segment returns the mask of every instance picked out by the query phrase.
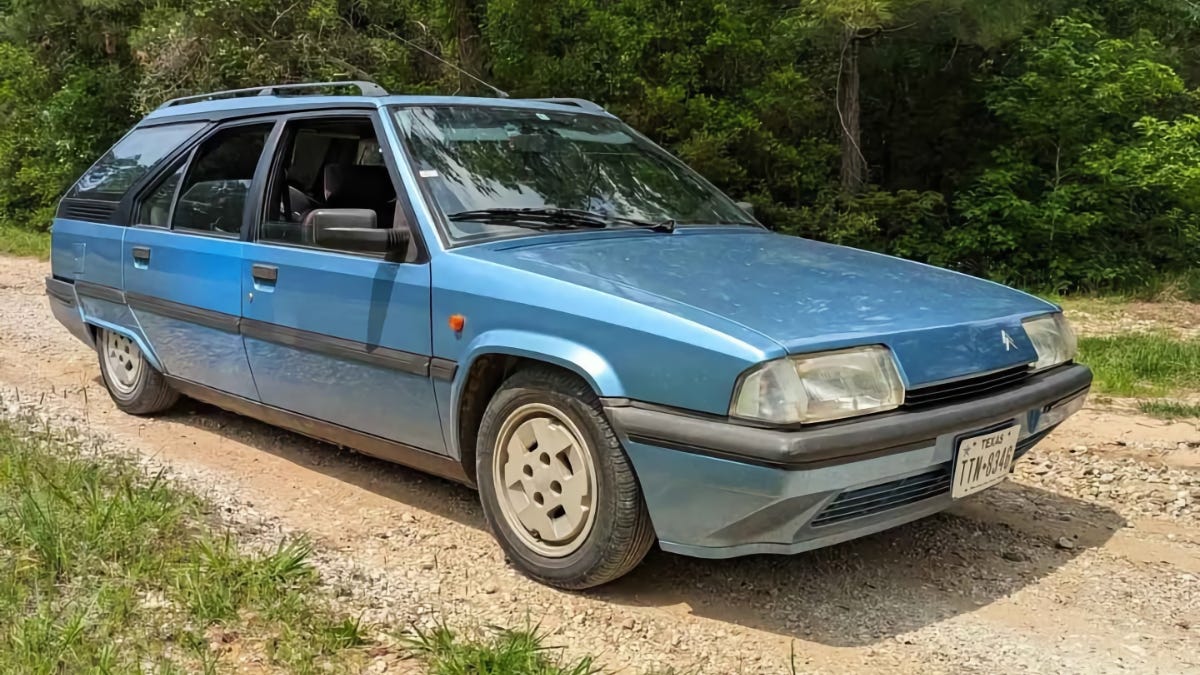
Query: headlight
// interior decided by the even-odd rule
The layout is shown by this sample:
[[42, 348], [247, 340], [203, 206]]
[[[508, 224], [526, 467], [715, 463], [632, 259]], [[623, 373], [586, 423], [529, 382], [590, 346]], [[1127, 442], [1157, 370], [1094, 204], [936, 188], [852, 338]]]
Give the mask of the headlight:
[[791, 357], [766, 363], [743, 375], [736, 388], [730, 411], [730, 416], [781, 424], [823, 422], [894, 409], [904, 402], [904, 389], [891, 352], [881, 345], [840, 351]]
[[1077, 337], [1062, 313], [1057, 313], [1025, 320], [1024, 328], [1034, 347], [1039, 358], [1034, 366], [1034, 370], [1042, 370], [1065, 363], [1075, 358], [1077, 350]]

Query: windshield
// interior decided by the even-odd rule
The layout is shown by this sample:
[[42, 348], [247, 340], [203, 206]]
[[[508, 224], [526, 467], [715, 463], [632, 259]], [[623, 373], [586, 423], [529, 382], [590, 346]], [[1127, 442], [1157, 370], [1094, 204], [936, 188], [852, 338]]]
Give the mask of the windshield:
[[560, 227], [585, 226], [580, 216], [593, 216], [599, 226], [615, 228], [670, 224], [689, 225], [754, 224], [748, 214], [681, 163], [615, 119], [581, 113], [461, 106], [396, 108], [395, 116], [421, 182], [446, 217], [450, 238], [456, 242], [531, 233], [548, 221]]

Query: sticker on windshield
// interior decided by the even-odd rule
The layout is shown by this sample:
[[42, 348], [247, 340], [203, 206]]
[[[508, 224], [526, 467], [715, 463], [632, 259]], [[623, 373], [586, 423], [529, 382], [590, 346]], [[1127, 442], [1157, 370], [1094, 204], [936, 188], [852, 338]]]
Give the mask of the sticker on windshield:
[[437, 177], [439, 174], [437, 170], [426, 169], [428, 170], [420, 170], [418, 175], [422, 178], [430, 178]]

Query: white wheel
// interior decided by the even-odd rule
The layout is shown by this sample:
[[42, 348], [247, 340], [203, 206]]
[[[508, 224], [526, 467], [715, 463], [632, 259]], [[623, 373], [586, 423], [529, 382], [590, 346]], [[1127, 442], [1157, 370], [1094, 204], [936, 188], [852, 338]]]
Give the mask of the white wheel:
[[641, 561], [654, 542], [653, 527], [633, 469], [592, 388], [574, 374], [544, 364], [521, 369], [510, 376], [493, 396], [480, 423], [475, 461], [482, 506], [490, 527], [510, 562], [525, 574], [541, 582], [561, 588], [584, 589], [607, 583], [627, 573]]
[[107, 329], [97, 329], [96, 343], [102, 377], [111, 397], [120, 409], [128, 413], [142, 415], [156, 413], [170, 408], [178, 399], [179, 395], [170, 386], [162, 375], [148, 362], [135, 342], [126, 336]]
[[110, 331], [104, 330], [103, 335], [103, 342], [101, 346], [102, 362], [108, 376], [107, 380], [112, 388], [123, 394], [130, 395], [134, 393], [141, 377], [141, 371], [144, 366], [144, 359], [136, 344], [126, 336]]
[[554, 407], [540, 403], [528, 403], [513, 411], [505, 420], [499, 432], [493, 454], [493, 483], [496, 487], [500, 511], [512, 530], [530, 550], [550, 558], [561, 558], [577, 550], [589, 535], [595, 520], [596, 471], [591, 453], [585, 451], [582, 433], [569, 419]]

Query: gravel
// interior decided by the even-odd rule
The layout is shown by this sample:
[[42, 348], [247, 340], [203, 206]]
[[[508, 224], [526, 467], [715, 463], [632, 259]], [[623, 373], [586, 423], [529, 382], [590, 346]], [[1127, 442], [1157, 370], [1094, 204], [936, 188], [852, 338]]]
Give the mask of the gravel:
[[[471, 490], [355, 455], [195, 403], [157, 420], [132, 418], [115, 411], [97, 382], [93, 355], [50, 318], [41, 287], [45, 264], [0, 257], [0, 410], [9, 415], [35, 414], [52, 426], [104, 438], [103, 452], [128, 454], [204, 496], [249, 547], [271, 547], [282, 538], [307, 532], [317, 544], [315, 563], [331, 595], [381, 630], [445, 620], [458, 627], [537, 625], [571, 655], [594, 654], [611, 669], [634, 673], [655, 669], [708, 673], [785, 673], [793, 661], [797, 672], [963, 673], [968, 672], [1200, 672], [1200, 464], [1195, 461], [1200, 431], [1088, 408], [1020, 463], [1013, 479], [937, 516], [868, 538], [798, 556], [702, 561], [655, 552], [628, 578], [589, 593], [562, 593], [531, 583], [510, 569], [489, 535]], [[370, 672], [396, 672], [395, 650], [381, 650]]]

